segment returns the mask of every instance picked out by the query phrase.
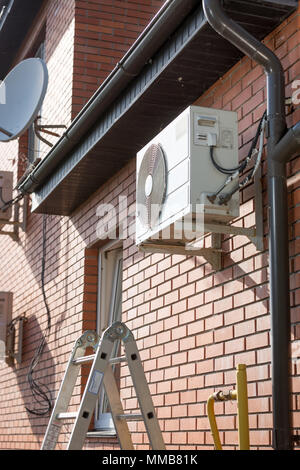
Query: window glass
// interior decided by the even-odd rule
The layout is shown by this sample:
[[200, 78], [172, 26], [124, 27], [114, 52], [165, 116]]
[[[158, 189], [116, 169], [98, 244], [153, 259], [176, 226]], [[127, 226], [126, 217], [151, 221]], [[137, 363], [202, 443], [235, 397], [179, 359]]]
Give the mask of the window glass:
[[[122, 303], [122, 249], [118, 246], [116, 247], [112, 246], [99, 252], [98, 291], [97, 329], [100, 336], [104, 330], [113, 323], [117, 321], [121, 321]], [[95, 416], [95, 429], [109, 433], [115, 433], [114, 426], [109, 407], [109, 405], [104, 388], [102, 387]], [[116, 378], [117, 384], [120, 382], [120, 365], [115, 363], [112, 367]], [[115, 342], [112, 357], [118, 357], [120, 354], [120, 342]]]

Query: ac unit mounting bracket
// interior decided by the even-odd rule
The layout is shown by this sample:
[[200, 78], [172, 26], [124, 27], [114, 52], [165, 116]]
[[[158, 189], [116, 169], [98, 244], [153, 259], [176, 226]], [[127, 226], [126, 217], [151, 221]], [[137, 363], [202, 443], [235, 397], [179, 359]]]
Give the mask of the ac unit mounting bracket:
[[[28, 198], [26, 195], [23, 199], [22, 207], [18, 201], [14, 206], [14, 213], [13, 220], [0, 219], [0, 228], [7, 225], [13, 227], [13, 230], [9, 231], [0, 229], [0, 235], [7, 235], [11, 237], [15, 241], [19, 241], [19, 229], [21, 228], [24, 232], [26, 231], [27, 217], [27, 204]], [[22, 220], [20, 220], [20, 211], [24, 212], [22, 213]]]
[[142, 242], [138, 247], [140, 251], [147, 253], [153, 253], [176, 254], [188, 256], [202, 256], [217, 270], [222, 268], [220, 262], [221, 260], [222, 250], [214, 247], [210, 248], [200, 248], [196, 246], [190, 244], [178, 243], [173, 242], [167, 243], [160, 241], [153, 241], [149, 242]]
[[255, 201], [255, 227], [246, 228], [216, 223], [212, 224], [209, 223], [205, 224], [205, 231], [212, 234], [211, 248], [202, 248], [191, 244], [178, 241], [152, 240], [151, 239], [141, 243], [138, 246], [139, 250], [146, 253], [155, 253], [176, 254], [188, 256], [203, 256], [209, 264], [211, 264], [212, 268], [217, 271], [222, 269], [222, 256], [224, 252], [221, 248], [221, 238], [222, 234], [235, 235], [242, 235], [247, 237], [256, 247], [257, 251], [263, 251], [263, 205], [262, 194], [261, 171], [260, 167], [254, 179]]

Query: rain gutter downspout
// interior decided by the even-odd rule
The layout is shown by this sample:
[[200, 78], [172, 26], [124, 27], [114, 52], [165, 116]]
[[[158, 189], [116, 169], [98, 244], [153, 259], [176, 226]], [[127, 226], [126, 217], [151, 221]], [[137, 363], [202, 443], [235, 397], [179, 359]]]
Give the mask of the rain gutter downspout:
[[288, 131], [276, 146], [273, 153], [273, 158], [274, 162], [283, 163], [290, 159], [300, 148], [300, 121], [294, 127], [288, 130]]
[[283, 145], [288, 145], [289, 150], [295, 149], [297, 144], [298, 128], [288, 132], [282, 140], [286, 130], [285, 105], [285, 85], [283, 68], [280, 61], [274, 53], [226, 15], [222, 6], [220, 0], [203, 0], [203, 6], [206, 17], [211, 26], [222, 36], [228, 40], [245, 54], [263, 67], [266, 73], [267, 81], [268, 139], [267, 145], [268, 159], [269, 228], [270, 282], [271, 339], [272, 353], [272, 387], [273, 409], [273, 447], [277, 450], [287, 450], [292, 449], [290, 402], [290, 367], [289, 358], [290, 336], [289, 264], [288, 237], [288, 216], [287, 193], [286, 162], [293, 156], [285, 150], [281, 155], [277, 144], [281, 141], [280, 146], [282, 151]]
[[148, 26], [125, 55], [87, 103], [75, 118], [67, 130], [46, 156], [29, 174], [22, 178], [17, 187], [20, 192], [24, 194], [34, 192], [49, 176], [58, 165], [73, 149], [101, 116], [128, 85], [141, 71], [143, 67], [147, 64], [159, 47], [164, 43], [197, 3], [197, 0], [168, 0], [158, 12]]

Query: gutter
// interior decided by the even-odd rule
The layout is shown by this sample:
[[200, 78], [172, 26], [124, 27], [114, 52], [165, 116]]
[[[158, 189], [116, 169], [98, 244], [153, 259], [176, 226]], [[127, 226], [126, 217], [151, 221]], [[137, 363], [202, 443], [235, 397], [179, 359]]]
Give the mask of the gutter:
[[33, 169], [29, 175], [25, 175], [18, 184], [17, 188], [21, 193], [26, 194], [34, 192], [49, 176], [56, 167], [81, 140], [83, 136], [87, 133], [99, 118], [120, 94], [141, 71], [146, 64], [150, 61], [154, 53], [158, 50], [194, 7], [198, 5], [198, 1], [194, 0], [168, 0], [159, 11], [144, 31], [92, 97], [73, 121], [67, 130], [54, 146], [43, 160]]
[[271, 344], [272, 350], [272, 365], [273, 431], [273, 447], [277, 450], [288, 450], [292, 449], [290, 401], [290, 362], [289, 358], [290, 336], [289, 264], [288, 213], [286, 163], [300, 147], [300, 122], [286, 133], [285, 100], [285, 87], [284, 72], [280, 61], [275, 54], [227, 16], [222, 7], [220, 0], [203, 0], [203, 7], [209, 23], [218, 33], [233, 44], [249, 57], [265, 68], [267, 81], [268, 135], [267, 147], [268, 158], [269, 233], [270, 281]]
[[1, 10], [0, 25], [0, 33], [2, 29], [9, 14], [13, 5], [15, 0], [10, 0], [10, 2], [5, 6], [4, 4], [2, 11]]

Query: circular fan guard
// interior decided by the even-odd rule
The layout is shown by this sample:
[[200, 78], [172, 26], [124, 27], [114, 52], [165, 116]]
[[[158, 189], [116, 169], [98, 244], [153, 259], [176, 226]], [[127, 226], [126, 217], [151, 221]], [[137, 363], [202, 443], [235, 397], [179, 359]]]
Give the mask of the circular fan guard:
[[151, 229], [156, 225], [161, 213], [161, 209], [164, 201], [166, 189], [166, 164], [163, 150], [161, 144], [152, 144], [146, 151], [140, 166], [138, 177], [137, 192], [138, 212], [138, 216], [143, 225]]

